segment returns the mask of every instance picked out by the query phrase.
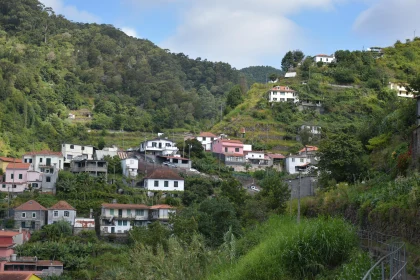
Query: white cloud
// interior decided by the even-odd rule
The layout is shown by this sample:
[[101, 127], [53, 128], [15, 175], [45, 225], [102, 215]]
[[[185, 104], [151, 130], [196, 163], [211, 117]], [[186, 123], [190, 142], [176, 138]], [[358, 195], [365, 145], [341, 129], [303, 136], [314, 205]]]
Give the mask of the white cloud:
[[128, 27], [122, 27], [120, 28], [126, 35], [134, 37], [139, 38], [139, 36], [134, 28]]
[[336, 0], [256, 0], [204, 0], [191, 3], [180, 19], [180, 24], [173, 35], [160, 44], [162, 48], [167, 48], [174, 52], [182, 52], [192, 57], [199, 57], [211, 60], [228, 62], [237, 68], [260, 64], [270, 64], [280, 68], [281, 59], [288, 50], [305, 47], [305, 41], [304, 31], [295, 23], [287, 17], [292, 14], [297, 13], [304, 9], [332, 10]]
[[377, 2], [369, 8], [361, 13], [355, 21], [352, 29], [357, 33], [362, 35], [371, 36], [375, 38], [381, 38], [391, 43], [397, 39], [413, 38], [413, 33], [415, 29], [420, 36], [420, 17], [418, 17], [418, 12], [420, 9], [420, 1], [416, 0], [382, 0], [384, 1]]
[[69, 5], [65, 5], [63, 1], [64, 0], [40, 0], [41, 4], [42, 3], [47, 7], [51, 7], [54, 11], [56, 14], [60, 14], [64, 15], [67, 19], [77, 22], [97, 23], [101, 23], [101, 19], [95, 15], [86, 11], [81, 10], [77, 9], [77, 7]]

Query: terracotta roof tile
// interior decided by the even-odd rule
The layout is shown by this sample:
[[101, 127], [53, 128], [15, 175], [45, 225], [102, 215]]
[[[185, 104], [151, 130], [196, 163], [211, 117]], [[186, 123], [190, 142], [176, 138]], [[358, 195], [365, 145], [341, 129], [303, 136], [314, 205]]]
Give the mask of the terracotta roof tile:
[[150, 175], [144, 178], [151, 179], [165, 179], [180, 180], [184, 180], [183, 178], [173, 171], [169, 169], [155, 169]]
[[316, 57], [334, 57], [331, 55], [321, 54], [317, 54], [319, 55], [316, 55]]
[[14, 231], [6, 231], [2, 230], [1, 232], [0, 230], [0, 238], [3, 237], [12, 237], [17, 235], [21, 233]]
[[28, 155], [47, 155], [58, 156], [62, 157], [63, 156], [61, 152], [57, 152], [45, 150], [41, 150], [43, 151], [32, 151], [25, 154], [25, 156]]
[[4, 162], [21, 163], [22, 163], [22, 159], [14, 158], [4, 157], [0, 157], [0, 160]]
[[15, 211], [37, 211], [42, 210], [46, 211], [47, 209], [37, 202], [33, 200], [29, 200], [29, 201], [15, 208]]
[[217, 136], [214, 134], [210, 132], [201, 132], [199, 135], [199, 137], [212, 137], [216, 138]]
[[49, 260], [38, 260], [37, 263], [38, 266], [63, 266], [63, 263], [59, 261], [53, 260], [55, 261]]
[[[0, 272], [0, 280], [29, 280], [33, 275], [34, 277], [34, 273], [30, 272], [25, 272], [7, 271], [2, 271], [4, 272]], [[34, 279], [42, 279], [38, 277]]]
[[102, 206], [103, 208], [112, 209], [148, 209], [150, 208], [146, 205], [142, 204], [127, 204], [109, 203], [103, 203]]
[[159, 204], [157, 205], [151, 206], [150, 209], [172, 209], [175, 208], [167, 204]]
[[58, 202], [49, 208], [47, 209], [54, 210], [76, 210], [75, 208], [70, 205], [70, 204], [65, 201], [62, 200]]
[[305, 147], [300, 150], [299, 152], [301, 153], [306, 152], [306, 150], [309, 152], [317, 151], [318, 149], [318, 147], [314, 146], [306, 146], [306, 149]]
[[19, 169], [28, 170], [30, 166], [30, 163], [9, 163], [6, 168], [6, 170], [9, 169]]
[[271, 91], [275, 91], [290, 92], [295, 92], [295, 91], [286, 86], [277, 86], [275, 88], [274, 86], [271, 90]]

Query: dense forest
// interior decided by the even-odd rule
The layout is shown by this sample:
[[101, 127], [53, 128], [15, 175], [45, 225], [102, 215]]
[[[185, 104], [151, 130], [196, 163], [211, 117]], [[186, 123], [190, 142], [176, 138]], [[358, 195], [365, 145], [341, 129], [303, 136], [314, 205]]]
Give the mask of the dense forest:
[[[148, 40], [132, 38], [110, 25], [74, 23], [55, 13], [35, 0], [20, 0], [14, 1], [0, 0], [0, 153], [4, 154], [32, 147], [40, 148], [46, 145], [50, 148], [55, 148], [62, 141], [82, 140], [87, 129], [110, 129], [130, 131], [156, 131], [160, 129], [173, 128], [207, 127], [215, 122], [221, 107], [225, 108], [226, 95], [235, 84], [239, 84], [243, 94], [247, 89], [247, 82], [241, 73], [226, 63], [209, 61], [198, 58], [194, 60], [182, 53], [176, 54], [158, 47]], [[66, 120], [70, 111], [84, 109], [93, 115], [92, 121], [87, 125], [72, 125]]]

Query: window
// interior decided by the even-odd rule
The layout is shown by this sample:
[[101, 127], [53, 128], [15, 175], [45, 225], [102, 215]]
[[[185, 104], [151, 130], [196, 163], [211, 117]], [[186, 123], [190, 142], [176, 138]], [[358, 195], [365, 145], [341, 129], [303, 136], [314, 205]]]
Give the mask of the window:
[[114, 214], [114, 209], [110, 209], [110, 215], [113, 216]]
[[32, 218], [36, 218], [36, 212], [32, 212]]
[[156, 142], [152, 142], [152, 147], [157, 147], [157, 143]]
[[64, 217], [69, 217], [69, 211], [64, 211]]
[[54, 218], [55, 217], [58, 217], [58, 212], [56, 209], [53, 213]]
[[74, 149], [74, 145], [70, 145], [70, 149]]
[[32, 159], [29, 159], [29, 163], [32, 163]]
[[42, 163], [43, 162], [43, 158], [40, 158], [39, 162]]
[[118, 220], [118, 226], [122, 226], [122, 220]]
[[23, 177], [23, 174], [19, 174], [18, 177], [20, 179], [24, 178]]
[[178, 181], [174, 181], [174, 187], [177, 188], [178, 186]]
[[127, 226], [127, 220], [124, 220], [123, 222], [123, 226]]
[[228, 148], [226, 146], [225, 148], [225, 152], [228, 152]]
[[72, 160], [73, 156], [74, 155], [67, 155], [67, 159], [70, 160]]
[[235, 152], [239, 152], [239, 148], [235, 148]]
[[4, 184], [3, 183], [2, 188], [6, 188], [6, 185]]
[[86, 149], [85, 148], [83, 145], [81, 148], [82, 151]]
[[292, 158], [292, 162], [295, 162], [295, 158]]
[[305, 161], [304, 160], [302, 157], [300, 160], [301, 163]]
[[277, 98], [273, 98], [273, 101], [277, 101]]
[[24, 212], [22, 213], [21, 214], [21, 218], [26, 218], [26, 213]]
[[15, 183], [13, 186], [12, 184], [12, 188], [16, 188], [17, 187]]
[[142, 209], [137, 209], [135, 212], [136, 216], [144, 216], [144, 210]]
[[27, 163], [28, 161], [28, 159], [24, 159], [24, 163]]
[[131, 209], [127, 209], [127, 216], [131, 216]]
[[154, 187], [158, 187], [159, 185], [159, 181], [155, 180], [154, 183]]
[[203, 141], [206, 141], [206, 137], [203, 137]]
[[14, 174], [11, 174], [11, 179], [14, 179]]
[[51, 182], [51, 177], [47, 176], [46, 178], [46, 182]]
[[168, 187], [169, 183], [168, 181], [164, 181], [164, 187]]

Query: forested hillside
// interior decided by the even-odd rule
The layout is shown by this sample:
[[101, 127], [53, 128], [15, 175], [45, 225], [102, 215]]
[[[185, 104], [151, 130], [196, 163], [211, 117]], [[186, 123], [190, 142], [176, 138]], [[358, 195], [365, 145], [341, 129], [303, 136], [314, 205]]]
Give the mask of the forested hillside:
[[[150, 41], [131, 37], [110, 25], [74, 23], [55, 13], [35, 0], [0, 0], [0, 154], [9, 154], [23, 149], [48, 147], [54, 150], [61, 141], [82, 140], [87, 129], [122, 129], [128, 131], [155, 131], [167, 128], [185, 128], [211, 125], [218, 114], [220, 106], [224, 107], [225, 95], [234, 84], [241, 84], [241, 89], [246, 92], [247, 84], [239, 72], [226, 63], [189, 58], [182, 53], [176, 54], [158, 47]], [[77, 115], [80, 109], [94, 117], [87, 123], [71, 124], [67, 119], [70, 111]]]
[[270, 79], [270, 75], [273, 74], [277, 74], [275, 75], [280, 76], [284, 74], [284, 72], [283, 71], [270, 66], [252, 66], [241, 69], [240, 72], [244, 73], [249, 81], [259, 83], [265, 83]]

